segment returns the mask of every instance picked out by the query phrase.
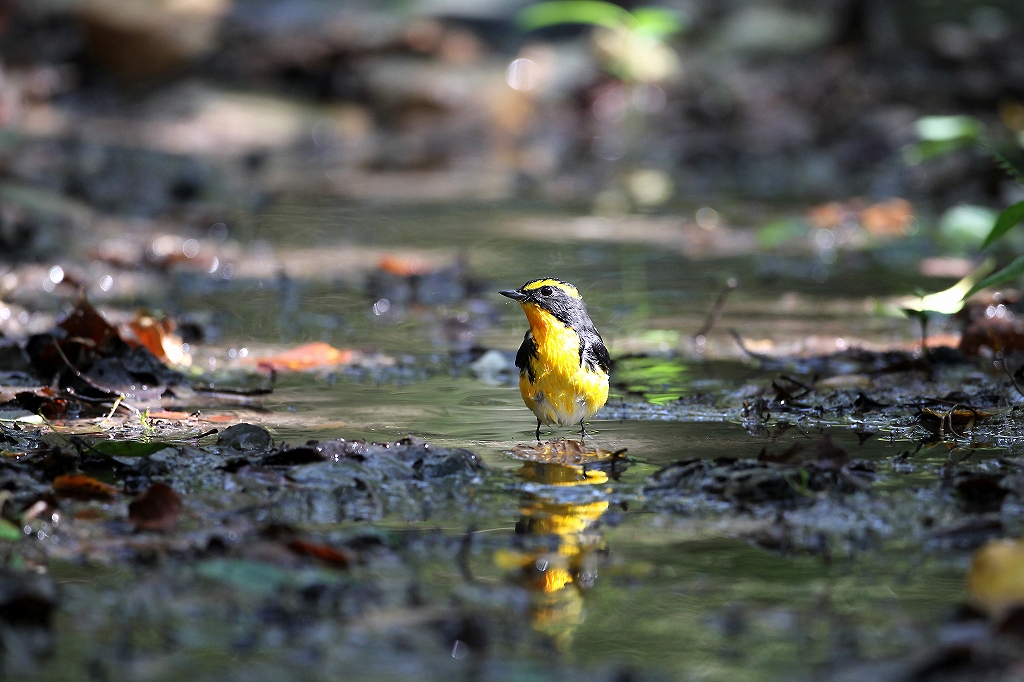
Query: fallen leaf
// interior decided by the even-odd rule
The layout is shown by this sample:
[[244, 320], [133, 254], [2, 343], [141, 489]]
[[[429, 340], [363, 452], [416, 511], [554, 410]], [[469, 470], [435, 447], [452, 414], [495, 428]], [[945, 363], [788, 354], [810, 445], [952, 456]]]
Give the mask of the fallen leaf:
[[403, 257], [387, 254], [381, 257], [378, 265], [380, 269], [386, 272], [403, 277], [406, 277], [425, 274], [431, 271], [431, 265], [422, 259], [413, 257]]
[[959, 349], [967, 356], [978, 356], [984, 346], [994, 352], [1001, 352], [1008, 354], [1024, 349], [1024, 321], [1015, 291], [1012, 296], [988, 297], [973, 299], [966, 304], [959, 317], [965, 321]]
[[289, 549], [299, 555], [313, 557], [340, 568], [346, 568], [351, 564], [353, 560], [349, 553], [329, 546], [296, 539], [289, 542], [287, 545]]
[[831, 202], [811, 208], [807, 214], [808, 222], [820, 229], [832, 229], [845, 224], [858, 223], [870, 234], [880, 237], [899, 237], [911, 234], [914, 220], [914, 208], [910, 202], [900, 197], [865, 206], [863, 200], [856, 198], [845, 202]]
[[183, 343], [181, 338], [174, 333], [176, 326], [172, 318], [165, 317], [159, 320], [139, 311], [133, 319], [120, 327], [120, 336], [131, 346], [144, 346], [156, 357], [162, 361], [170, 364], [187, 366], [191, 364], [191, 356], [183, 351]]
[[300, 346], [291, 350], [275, 355], [259, 359], [258, 366], [262, 369], [277, 371], [291, 371], [295, 372], [337, 366], [351, 362], [354, 355], [353, 351], [348, 349], [337, 349], [324, 342], [315, 342]]
[[862, 210], [860, 217], [861, 223], [867, 232], [877, 236], [905, 236], [911, 234], [914, 218], [914, 209], [910, 202], [901, 198], [894, 198], [889, 200], [871, 205]]
[[179, 518], [182, 506], [180, 498], [170, 486], [162, 483], [154, 483], [144, 493], [129, 504], [129, 520], [138, 530], [163, 531], [171, 530], [176, 524]]
[[111, 499], [118, 494], [117, 488], [88, 476], [80, 474], [76, 475], [62, 475], [55, 478], [53, 482], [53, 489], [61, 496], [85, 500], [91, 500], [95, 499], [106, 500]]
[[56, 420], [71, 417], [77, 417], [80, 411], [80, 405], [75, 401], [56, 397], [52, 390], [48, 388], [44, 388], [37, 391], [23, 391], [16, 394], [15, 398], [11, 403], [34, 414], [38, 414], [49, 420]]
[[835, 227], [844, 222], [856, 220], [861, 206], [859, 200], [854, 199], [847, 204], [839, 202], [831, 202], [813, 207], [807, 211], [807, 218], [814, 226], [820, 229], [827, 229]]
[[102, 520], [107, 518], [107, 514], [100, 509], [93, 507], [87, 507], [77, 510], [74, 514], [74, 518], [77, 520]]
[[977, 423], [991, 416], [989, 413], [971, 409], [964, 409], [954, 405], [954, 409], [947, 410], [931, 408], [924, 408], [917, 415], [917, 423], [933, 435], [940, 436], [950, 435], [961, 437]]
[[83, 297], [75, 308], [59, 326], [66, 332], [68, 337], [89, 340], [95, 348], [100, 349], [109, 343], [120, 338], [117, 329], [112, 325], [90, 304]]
[[240, 419], [238, 415], [230, 413], [219, 413], [215, 414], [204, 414], [202, 418], [203, 421], [217, 423], [231, 423], [236, 422]]

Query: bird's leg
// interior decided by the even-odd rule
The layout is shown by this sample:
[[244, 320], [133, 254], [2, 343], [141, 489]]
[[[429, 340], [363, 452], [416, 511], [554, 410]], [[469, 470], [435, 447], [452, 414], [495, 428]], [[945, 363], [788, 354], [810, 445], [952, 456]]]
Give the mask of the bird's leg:
[[587, 435], [586, 427], [585, 426], [585, 422], [581, 421], [581, 440], [585, 439]]
[[536, 439], [539, 443], [540, 441], [540, 433], [541, 423], [539, 418], [538, 418], [536, 430], [535, 435], [536, 435]]

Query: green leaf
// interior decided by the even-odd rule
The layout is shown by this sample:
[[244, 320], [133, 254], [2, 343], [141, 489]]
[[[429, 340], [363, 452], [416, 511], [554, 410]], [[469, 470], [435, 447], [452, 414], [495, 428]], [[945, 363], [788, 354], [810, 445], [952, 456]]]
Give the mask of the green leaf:
[[918, 119], [915, 123], [915, 129], [919, 138], [924, 141], [945, 142], [956, 140], [974, 140], [978, 138], [982, 129], [981, 125], [974, 117], [962, 115], [954, 116], [929, 116]]
[[614, 4], [600, 0], [557, 0], [549, 2], [542, 2], [525, 8], [516, 17], [518, 23], [527, 31], [562, 24], [583, 24], [601, 26], [610, 28], [631, 27], [636, 19], [629, 12]]
[[968, 275], [948, 289], [928, 295], [907, 296], [896, 299], [895, 303], [907, 314], [932, 312], [951, 316], [963, 308], [965, 298], [975, 289], [975, 284], [984, 278], [994, 268], [995, 262], [994, 258], [989, 258]]
[[974, 285], [963, 297], [965, 299], [977, 292], [983, 289], [1001, 285], [1018, 279], [1024, 275], [1024, 256], [1020, 256], [1005, 267]]
[[634, 22], [634, 31], [657, 38], [665, 37], [685, 30], [686, 26], [677, 13], [661, 8], [649, 7], [638, 8], [633, 12]]
[[987, 247], [1006, 233], [1015, 226], [1024, 220], [1024, 200], [1008, 207], [1000, 213], [994, 226], [982, 245], [982, 248]]
[[148, 456], [165, 449], [175, 447], [174, 445], [164, 442], [149, 442], [104, 440], [88, 443], [91, 452], [113, 457], [141, 457]]
[[23, 536], [22, 529], [16, 526], [8, 520], [0, 518], [0, 541], [19, 541]]

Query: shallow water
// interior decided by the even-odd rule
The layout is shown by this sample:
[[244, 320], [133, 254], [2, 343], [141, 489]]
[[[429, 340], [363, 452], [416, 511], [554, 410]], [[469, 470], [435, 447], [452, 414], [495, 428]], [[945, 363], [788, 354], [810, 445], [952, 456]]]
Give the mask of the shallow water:
[[[612, 507], [596, 520], [603, 558], [592, 587], [534, 594], [534, 601], [550, 599], [548, 624], [532, 623], [537, 631], [559, 629], [563, 661], [587, 667], [623, 666], [691, 675], [703, 679], [788, 679], [808, 675], [855, 657], [876, 658], [915, 647], [934, 621], [961, 598], [962, 557], [947, 562], [936, 556], [909, 558], [893, 553], [827, 564], [819, 557], [775, 555], [734, 538], [734, 529], [662, 519], [642, 512], [635, 487], [656, 468], [682, 458], [754, 457], [768, 441], [729, 421], [703, 422], [616, 421], [596, 419], [594, 444], [612, 451], [626, 448], [634, 463], [609, 489], [631, 500], [626, 511]], [[829, 279], [821, 283], [813, 258], [770, 256], [724, 257], [693, 261], [668, 248], [637, 243], [554, 243], [529, 240], [508, 231], [519, 216], [490, 208], [364, 210], [323, 205], [280, 209], [260, 222], [251, 238], [295, 246], [338, 243], [460, 252], [494, 290], [549, 273], [578, 284], [585, 293], [594, 318], [614, 348], [663, 330], [686, 336], [699, 327], [726, 277], [739, 276], [742, 282], [713, 333], [722, 337], [730, 326], [758, 339], [814, 333], [905, 339], [912, 331], [906, 323], [881, 320], [865, 311], [859, 299], [901, 293], [932, 283], [885, 263], [878, 254], [849, 254], [827, 268]], [[388, 441], [412, 434], [438, 444], [469, 448], [483, 456], [490, 469], [515, 473], [522, 465], [506, 453], [517, 443], [531, 440], [535, 423], [511, 385], [490, 386], [470, 377], [433, 376], [426, 381], [378, 385], [303, 379], [286, 380], [265, 403], [270, 412], [264, 423], [277, 437], [290, 442], [341, 437]], [[323, 314], [345, 313], [344, 332], [319, 336], [355, 345], [371, 343], [389, 353], [439, 351], [428, 322], [375, 320], [363, 293], [323, 284], [310, 286], [302, 307]], [[657, 403], [695, 392], [727, 390], [759, 377], [757, 370], [738, 362], [640, 360], [620, 362], [620, 380]], [[902, 447], [880, 436], [863, 442], [849, 429], [832, 429], [832, 440], [856, 457], [885, 461]], [[502, 323], [480, 336], [484, 344], [514, 350], [524, 325], [517, 309], [492, 296]], [[515, 517], [486, 518], [491, 546], [507, 544], [514, 536]], [[477, 549], [471, 564], [494, 581], [508, 581], [507, 573], [495, 569], [486, 549]], [[819, 434], [797, 432], [773, 440], [781, 450], [790, 439], [811, 443]], [[240, 342], [262, 334], [244, 323], [230, 327]], [[790, 296], [789, 310], [780, 311], [778, 302], [783, 293]], [[252, 303], [275, 303], [267, 296]]]
[[[530, 615], [536, 630], [560, 635], [560, 661], [590, 669], [611, 666], [704, 679], [798, 679], [839, 669], [850, 660], [898, 655], [923, 644], [946, 615], [962, 600], [964, 557], [910, 556], [895, 550], [828, 562], [817, 556], [784, 556], [757, 548], [734, 536], [738, 529], [727, 524], [655, 517], [641, 508], [636, 486], [657, 468], [679, 459], [755, 457], [764, 445], [782, 451], [790, 442], [813, 444], [823, 431], [792, 431], [777, 437], [753, 436], [738, 422], [618, 421], [594, 419], [594, 444], [611, 451], [626, 448], [634, 461], [619, 481], [607, 485], [609, 499], [627, 498], [626, 510], [612, 504], [596, 524], [603, 556], [596, 576], [581, 596], [571, 587], [560, 600], [535, 592], [534, 601], [549, 601], [546, 620]], [[494, 469], [515, 473], [523, 466], [506, 453], [515, 444], [531, 440], [534, 422], [511, 386], [490, 387], [470, 378], [437, 378], [405, 386], [330, 385], [322, 380], [281, 387], [267, 403], [272, 412], [263, 423], [284, 440], [343, 437], [387, 441], [412, 433], [439, 444], [472, 448]], [[515, 539], [518, 516], [484, 517], [486, 539], [470, 561], [477, 579], [508, 580], [507, 573], [496, 569], [487, 547], [507, 545]], [[884, 462], [908, 445], [880, 435], [862, 442], [850, 428], [827, 429], [834, 442], [855, 457]], [[439, 589], [454, 590], [450, 574]]]
[[[100, 594], [110, 614], [124, 601], [156, 599], [142, 576], [119, 597], [121, 574], [67, 566], [50, 569], [72, 597], [60, 627], [82, 635], [62, 640], [63, 660], [74, 659], [96, 642], [126, 641], [151, 653], [147, 670], [130, 669], [128, 679], [217, 679], [231, 671], [241, 679], [326, 679], [356, 675], [363, 679], [621, 679], [786, 680], [828, 676], [855, 662], [906, 654], [932, 641], [941, 623], [962, 600], [965, 552], [903, 551], [899, 538], [862, 552], [836, 554], [772, 551], [749, 541], [751, 531], [772, 519], [715, 515], [671, 516], [645, 510], [641, 486], [654, 471], [681, 459], [755, 458], [764, 447], [778, 453], [796, 441], [812, 449], [825, 432], [852, 457], [877, 462], [882, 468], [909, 444], [881, 432], [863, 439], [849, 427], [796, 427], [770, 433], [744, 425], [735, 411], [706, 415], [699, 420], [594, 419], [592, 443], [609, 451], [626, 450], [630, 461], [612, 474], [528, 465], [508, 454], [515, 445], [532, 442], [535, 423], [511, 382], [492, 386], [445, 362], [449, 351], [437, 322], [462, 306], [375, 316], [356, 274], [323, 279], [314, 274], [287, 282], [241, 278], [212, 292], [186, 291], [177, 302], [185, 310], [227, 310], [214, 318], [222, 335], [213, 355], [223, 365], [227, 348], [321, 340], [424, 362], [430, 371], [400, 376], [283, 375], [259, 412], [232, 412], [241, 420], [259, 423], [287, 444], [338, 438], [391, 442], [409, 435], [440, 445], [471, 449], [489, 468], [464, 515], [442, 507], [428, 520], [411, 522], [395, 511], [375, 522], [315, 526], [315, 531], [343, 538], [369, 533], [408, 534], [402, 565], [374, 564], [349, 582], [372, 577], [391, 590], [416, 590], [409, 601], [491, 614], [486, 647], [459, 633], [421, 644], [415, 634], [418, 615], [389, 605], [346, 624], [326, 622], [298, 635], [253, 634], [252, 648], [238, 651], [237, 632], [262, 626], [245, 615], [285, 577], [240, 577], [225, 563], [169, 568], [168, 586], [176, 605], [137, 606], [130, 619], [154, 630], [143, 642], [111, 636], [113, 626], [99, 614], [89, 626], [76, 622]], [[553, 242], [527, 238], [509, 226], [538, 212], [524, 207], [387, 208], [312, 203], [278, 208], [234, 236], [270, 254], [297, 247], [333, 250], [402, 248], [444, 259], [461, 253], [489, 292], [553, 274], [579, 285], [615, 354], [654, 350], [662, 355], [620, 359], [613, 401], [641, 393], [654, 404], [698, 393], [722, 395], [772, 377], [739, 359], [727, 329], [753, 339], [797, 339], [809, 335], [909, 342], [915, 330], [905, 321], [875, 317], [863, 300], [936, 284], [891, 264], [925, 246], [910, 244], [882, 253], [840, 254], [836, 263], [817, 263], [812, 256], [748, 255], [691, 260], [665, 245], [645, 244], [642, 236], [625, 242]], [[497, 323], [479, 327], [474, 344], [513, 352], [526, 326], [520, 311], [495, 295], [482, 295]], [[699, 328], [726, 278], [742, 279], [707, 343], [731, 350], [710, 358], [673, 354]], [[567, 429], [541, 436], [574, 437]]]

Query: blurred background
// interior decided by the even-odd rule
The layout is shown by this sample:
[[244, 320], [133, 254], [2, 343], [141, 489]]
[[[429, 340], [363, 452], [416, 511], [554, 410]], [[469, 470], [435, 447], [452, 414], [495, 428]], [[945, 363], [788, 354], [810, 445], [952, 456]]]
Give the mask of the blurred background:
[[[0, 261], [44, 265], [30, 288], [39, 295], [54, 262], [98, 298], [134, 298], [146, 285], [128, 274], [141, 263], [208, 271], [218, 286], [230, 279], [321, 276], [364, 283], [379, 254], [312, 260], [273, 249], [376, 240], [384, 250], [412, 241], [459, 251], [480, 244], [487, 230], [535, 242], [634, 243], [675, 254], [674, 266], [717, 258], [721, 264], [690, 283], [681, 271], [652, 273], [645, 258], [581, 261], [580, 251], [546, 264], [585, 279], [612, 272], [619, 306], [658, 305], [629, 298], [663, 276], [674, 291], [706, 307], [727, 277], [745, 272], [744, 284], [782, 282], [774, 293], [875, 296], [941, 289], [974, 269], [980, 244], [1004, 206], [1024, 199], [1024, 188], [994, 162], [987, 144], [1015, 163], [1024, 142], [1024, 46], [1018, 38], [1024, 10], [1017, 2], [836, 0], [768, 2], [680, 0], [653, 5], [588, 2], [525, 3], [504, 0], [359, 2], [301, 0], [6, 0], [0, 6]], [[26, 311], [44, 305], [13, 286], [25, 279], [7, 279], [6, 299], [25, 298]], [[394, 206], [436, 207], [433, 212], [396, 217]], [[878, 312], [874, 300], [857, 298], [855, 311]], [[389, 269], [407, 273], [421, 266], [403, 259]], [[1021, 246], [1010, 238], [1000, 248], [1007, 259]], [[959, 143], [984, 133], [985, 145]], [[533, 272], [511, 267], [509, 278]], [[755, 262], [722, 260], [761, 255]]]

